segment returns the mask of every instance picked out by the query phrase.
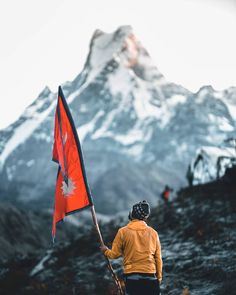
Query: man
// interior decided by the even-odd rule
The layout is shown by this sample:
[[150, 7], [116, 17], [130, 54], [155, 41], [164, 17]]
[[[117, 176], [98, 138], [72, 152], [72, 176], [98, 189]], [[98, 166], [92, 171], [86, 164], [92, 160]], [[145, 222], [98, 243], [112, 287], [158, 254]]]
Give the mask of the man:
[[162, 279], [162, 268], [161, 247], [158, 234], [155, 230], [146, 224], [146, 222], [150, 214], [150, 209], [149, 205], [145, 200], [134, 205], [129, 215], [130, 222], [125, 226], [119, 229], [117, 234], [113, 242], [111, 251], [107, 246], [101, 247], [101, 250], [109, 259], [115, 259], [123, 255], [123, 263], [125, 279], [126, 293], [128, 295], [156, 295], [160, 294], [160, 290], [159, 285]]

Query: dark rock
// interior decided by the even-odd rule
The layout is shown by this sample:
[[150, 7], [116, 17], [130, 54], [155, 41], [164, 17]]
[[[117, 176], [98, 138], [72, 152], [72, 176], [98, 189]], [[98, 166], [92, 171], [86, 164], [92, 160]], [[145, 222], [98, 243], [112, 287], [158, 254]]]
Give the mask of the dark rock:
[[[236, 254], [235, 250], [236, 238], [235, 226], [236, 220], [235, 200], [236, 194], [235, 184], [232, 180], [227, 182], [223, 180], [203, 185], [182, 189], [173, 202], [160, 205], [152, 210], [149, 224], [158, 230], [162, 246], [163, 260], [164, 264], [163, 273], [162, 294], [197, 294], [214, 294], [219, 295], [224, 294], [235, 295], [236, 279], [236, 272], [235, 268]], [[2, 295], [15, 294], [21, 295], [34, 294], [55, 294], [106, 295], [117, 294], [116, 288], [106, 267], [105, 261], [99, 250], [98, 240], [93, 228], [84, 230], [80, 225], [81, 235], [69, 240], [67, 244], [58, 244], [49, 251], [23, 256], [17, 256], [2, 263], [0, 274], [0, 287]], [[115, 218], [112, 222], [101, 224], [101, 229], [106, 242], [109, 246], [119, 227], [125, 224], [127, 220]], [[122, 281], [122, 273], [121, 260], [113, 261], [113, 266]], [[29, 243], [29, 247], [35, 247], [33, 239], [28, 238], [24, 243]], [[5, 235], [5, 244], [15, 240], [10, 232], [9, 241]], [[11, 216], [11, 222], [17, 218]], [[21, 220], [18, 224], [26, 224]], [[34, 230], [28, 227], [29, 232]], [[12, 214], [14, 209], [10, 208]], [[16, 211], [16, 216], [20, 213]]]

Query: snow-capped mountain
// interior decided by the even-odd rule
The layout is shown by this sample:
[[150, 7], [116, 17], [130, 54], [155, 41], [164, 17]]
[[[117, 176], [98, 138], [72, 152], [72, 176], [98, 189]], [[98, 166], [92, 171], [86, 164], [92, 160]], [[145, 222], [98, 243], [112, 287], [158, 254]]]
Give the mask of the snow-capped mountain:
[[[156, 202], [163, 187], [167, 183], [176, 188], [184, 184], [187, 167], [198, 148], [204, 145], [217, 145], [227, 137], [235, 137], [236, 117], [236, 87], [219, 92], [208, 86], [203, 87], [195, 94], [179, 85], [168, 82], [153, 63], [150, 57], [129, 26], [123, 26], [110, 35], [97, 30], [91, 39], [90, 50], [83, 71], [71, 82], [66, 82], [62, 88], [72, 113], [83, 149], [88, 178], [98, 211], [110, 213], [125, 209], [137, 200], [147, 199], [151, 202]], [[57, 96], [46, 87], [33, 104], [29, 106], [18, 120], [0, 133], [0, 160], [1, 198], [8, 201], [45, 206], [52, 206], [54, 195], [55, 180], [57, 168], [51, 161], [54, 118]]]

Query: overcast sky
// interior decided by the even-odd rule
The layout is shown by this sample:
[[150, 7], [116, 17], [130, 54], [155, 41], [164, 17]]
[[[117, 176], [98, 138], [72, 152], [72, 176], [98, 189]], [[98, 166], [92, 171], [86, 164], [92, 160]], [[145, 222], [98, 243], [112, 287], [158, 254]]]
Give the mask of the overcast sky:
[[111, 32], [121, 25], [131, 25], [136, 35], [149, 52], [159, 69], [168, 80], [178, 83], [195, 92], [203, 85], [212, 85], [215, 89], [220, 90], [236, 84], [236, 0], [121, 0], [117, 1], [107, 0], [0, 0], [0, 83], [1, 89], [0, 128], [4, 128], [15, 120], [36, 97], [47, 84], [55, 92], [59, 84], [73, 79], [81, 70], [87, 56], [89, 42], [94, 30], [98, 28], [106, 32]]

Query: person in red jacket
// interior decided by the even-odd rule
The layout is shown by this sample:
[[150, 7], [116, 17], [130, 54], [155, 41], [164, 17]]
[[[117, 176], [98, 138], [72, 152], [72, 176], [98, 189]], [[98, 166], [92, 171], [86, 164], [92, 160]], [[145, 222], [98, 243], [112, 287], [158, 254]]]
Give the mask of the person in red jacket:
[[125, 226], [119, 229], [112, 245], [112, 250], [105, 246], [101, 247], [101, 251], [110, 259], [115, 259], [121, 256], [123, 257], [123, 263], [125, 279], [126, 295], [156, 295], [160, 294], [160, 285], [162, 278], [162, 267], [161, 246], [158, 234], [152, 227], [148, 226], [146, 222], [150, 214], [150, 209], [149, 205], [145, 200], [134, 205], [129, 215], [130, 222]]
[[171, 188], [167, 185], [166, 184], [165, 188], [161, 194], [161, 197], [164, 201], [166, 205], [169, 201], [171, 192], [174, 190]]

